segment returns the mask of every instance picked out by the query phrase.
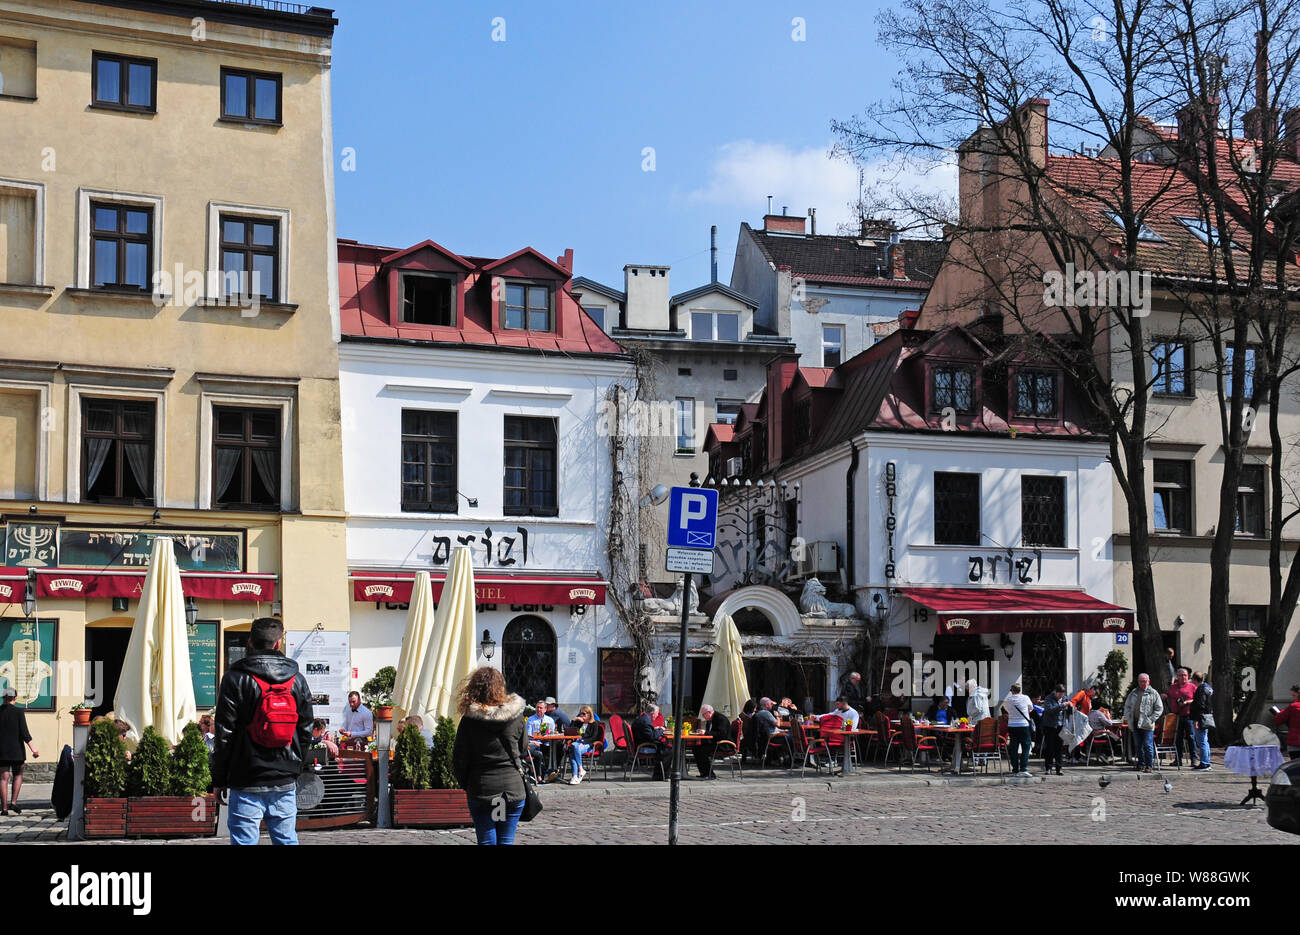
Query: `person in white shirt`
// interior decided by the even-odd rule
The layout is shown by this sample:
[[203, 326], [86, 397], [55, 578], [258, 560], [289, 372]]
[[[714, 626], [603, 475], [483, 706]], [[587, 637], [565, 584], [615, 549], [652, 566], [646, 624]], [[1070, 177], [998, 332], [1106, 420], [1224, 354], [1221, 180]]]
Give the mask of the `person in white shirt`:
[[[841, 718], [847, 724], [852, 723], [852, 729], [861, 729], [863, 723], [860, 713], [855, 709], [849, 705], [846, 697], [842, 697], [836, 699], [834, 708], [828, 714], [835, 715]], [[817, 718], [823, 717], [827, 715], [821, 715]]]
[[1027, 769], [1032, 741], [1032, 703], [1022, 691], [1020, 683], [1013, 683], [1010, 688], [1010, 692], [1001, 704], [1002, 711], [1008, 715], [1009, 741], [1009, 753], [1011, 760], [1011, 771], [1013, 775], [1028, 777], [1032, 775]]
[[[534, 714], [527, 719], [525, 725], [525, 735], [529, 738], [543, 734], [555, 734], [556, 730], [554, 719], [547, 715], [547, 702], [538, 700]], [[546, 773], [546, 759], [547, 751], [542, 743], [529, 739], [529, 754], [533, 761], [537, 775], [547, 781], [551, 778]]]

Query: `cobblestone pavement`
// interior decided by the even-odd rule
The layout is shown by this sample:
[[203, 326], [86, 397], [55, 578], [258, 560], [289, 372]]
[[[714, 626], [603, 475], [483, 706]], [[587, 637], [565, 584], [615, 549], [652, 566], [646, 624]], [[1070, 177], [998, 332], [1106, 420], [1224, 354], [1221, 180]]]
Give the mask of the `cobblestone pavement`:
[[[1183, 843], [1300, 844], [1300, 838], [1276, 831], [1265, 824], [1263, 807], [1239, 807], [1249, 781], [1217, 768], [1209, 773], [1167, 771], [1173, 789], [1166, 794], [1159, 776], [1093, 767], [1068, 769], [1066, 776], [1023, 780], [947, 780], [938, 776], [866, 769], [851, 779], [791, 780], [783, 772], [751, 773], [741, 782], [725, 778], [709, 783], [692, 778], [683, 784], [679, 838], [682, 844], [1043, 843], [1176, 844]], [[630, 781], [591, 779], [579, 786], [543, 786], [544, 813], [532, 824], [520, 824], [519, 844], [666, 844], [669, 783], [649, 781], [644, 775]], [[473, 831], [372, 830], [362, 827], [300, 834], [303, 844], [474, 844]], [[0, 843], [61, 842], [65, 828], [39, 800], [48, 801], [49, 786], [31, 785], [22, 798], [30, 807], [20, 816], [0, 820]], [[1112, 781], [1103, 791], [1098, 785], [1102, 774]], [[210, 839], [170, 843], [218, 844]]]

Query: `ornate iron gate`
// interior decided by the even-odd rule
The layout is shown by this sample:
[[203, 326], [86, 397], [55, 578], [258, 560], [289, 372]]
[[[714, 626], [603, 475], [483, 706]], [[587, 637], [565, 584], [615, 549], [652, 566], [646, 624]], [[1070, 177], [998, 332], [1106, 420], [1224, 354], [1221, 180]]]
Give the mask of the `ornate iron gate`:
[[555, 633], [544, 619], [536, 616], [521, 616], [511, 621], [505, 629], [502, 640], [503, 658], [503, 672], [508, 691], [518, 694], [530, 705], [543, 698], [556, 695], [557, 650]]
[[1033, 700], [1051, 691], [1059, 683], [1065, 684], [1066, 656], [1066, 639], [1064, 635], [1052, 633], [1024, 633], [1022, 637], [1022, 689]]

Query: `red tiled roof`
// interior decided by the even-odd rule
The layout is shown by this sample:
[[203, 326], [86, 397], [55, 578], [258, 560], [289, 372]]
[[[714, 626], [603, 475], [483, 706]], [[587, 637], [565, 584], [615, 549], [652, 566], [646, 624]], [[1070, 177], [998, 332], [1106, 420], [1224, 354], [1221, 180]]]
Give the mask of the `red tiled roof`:
[[[529, 247], [501, 259], [460, 256], [429, 240], [408, 249], [363, 244], [340, 238], [338, 246], [341, 329], [344, 336], [421, 341], [446, 344], [486, 345], [568, 354], [622, 354], [622, 348], [590, 319], [569, 292], [569, 272]], [[465, 271], [465, 320], [460, 328], [399, 323], [394, 325], [388, 306], [388, 272], [415, 258], [426, 247]], [[559, 327], [558, 333], [549, 333], [494, 329], [490, 287], [491, 271], [514, 269], [528, 264], [554, 278], [555, 313]]]

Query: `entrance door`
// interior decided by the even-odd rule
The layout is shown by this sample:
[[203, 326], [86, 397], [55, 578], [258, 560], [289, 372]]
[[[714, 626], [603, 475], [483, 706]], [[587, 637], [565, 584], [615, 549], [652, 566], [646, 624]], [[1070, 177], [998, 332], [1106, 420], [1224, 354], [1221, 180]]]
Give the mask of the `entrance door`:
[[829, 710], [826, 690], [827, 682], [827, 661], [819, 658], [787, 657], [752, 657], [744, 660], [751, 697], [757, 699], [767, 695], [777, 702], [784, 696], [789, 696], [795, 705], [803, 709], [810, 701], [815, 713]]
[[1033, 700], [1053, 690], [1058, 683], [1064, 684], [1066, 673], [1066, 637], [1062, 634], [1034, 632], [1022, 634], [1022, 690]]
[[94, 686], [103, 693], [99, 694], [99, 703], [92, 710], [93, 718], [103, 715], [114, 709], [114, 698], [119, 681], [131, 632], [130, 628], [108, 628], [93, 627], [85, 629], [85, 659], [94, 666]]
[[543, 698], [556, 695], [557, 650], [556, 637], [548, 622], [538, 616], [523, 616], [514, 619], [506, 627], [502, 638], [503, 674], [509, 691], [518, 694], [530, 705]]

